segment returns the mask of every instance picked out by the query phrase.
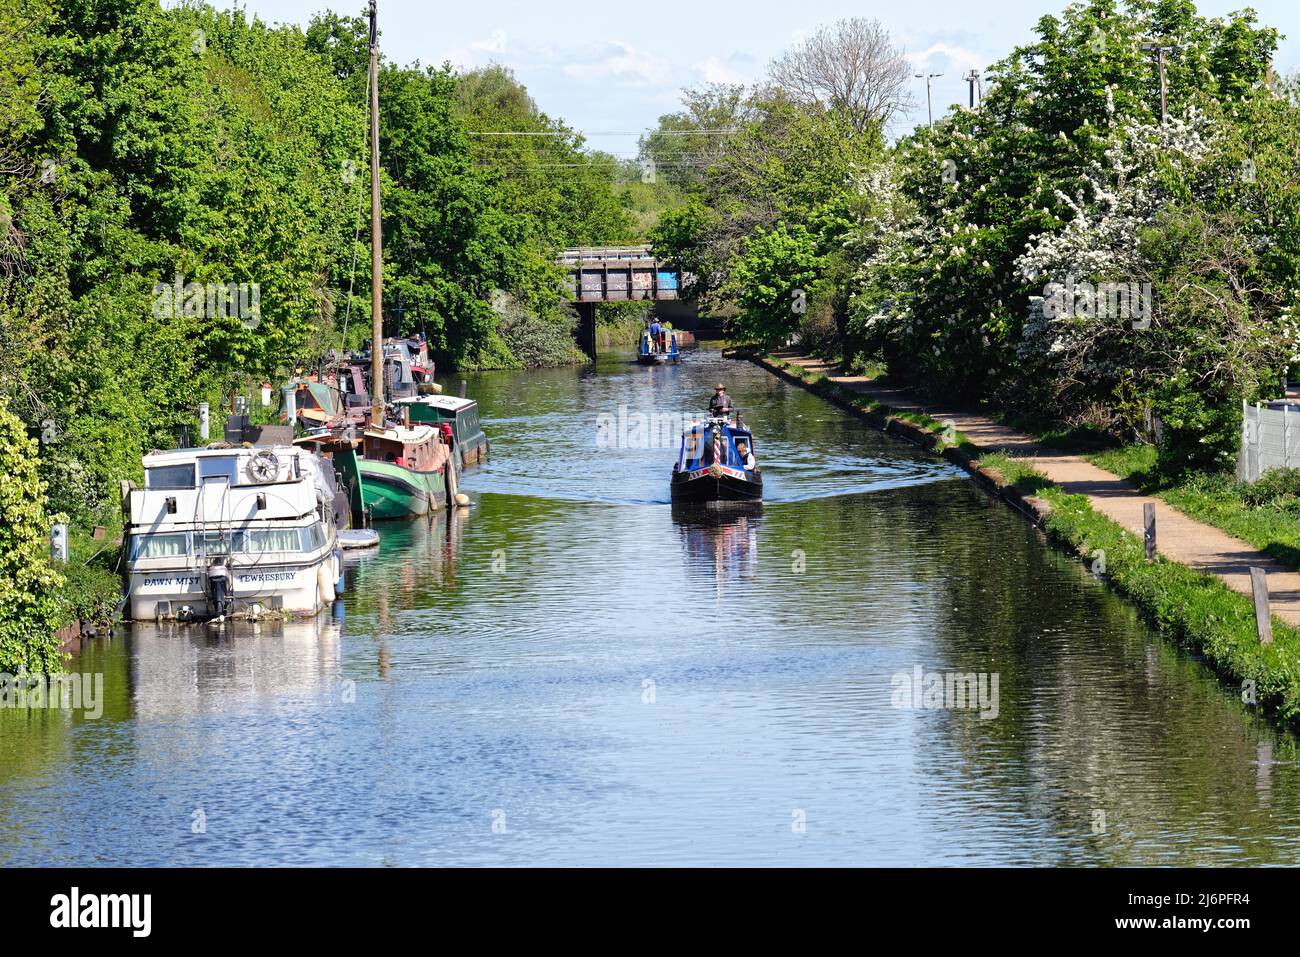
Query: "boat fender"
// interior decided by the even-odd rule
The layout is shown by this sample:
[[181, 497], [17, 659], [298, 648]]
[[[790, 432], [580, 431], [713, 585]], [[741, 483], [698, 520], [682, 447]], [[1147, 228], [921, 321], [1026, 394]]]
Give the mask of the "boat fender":
[[459, 495], [458, 482], [455, 465], [454, 453], [448, 457], [444, 467], [445, 489], [448, 502], [458, 502]]
[[321, 605], [329, 605], [336, 599], [334, 585], [329, 568], [332, 563], [322, 562], [318, 567], [318, 597]]
[[455, 497], [455, 504], [459, 507], [468, 507], [470, 504], [469, 496], [464, 493], [457, 493]]

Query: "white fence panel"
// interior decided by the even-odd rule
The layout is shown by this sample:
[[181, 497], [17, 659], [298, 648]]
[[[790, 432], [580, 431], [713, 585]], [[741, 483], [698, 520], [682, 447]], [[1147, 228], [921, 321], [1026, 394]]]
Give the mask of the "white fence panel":
[[1242, 438], [1238, 461], [1237, 476], [1240, 481], [1253, 482], [1269, 469], [1300, 467], [1300, 409], [1287, 406], [1277, 409], [1266, 408], [1259, 404], [1252, 406], [1243, 403]]

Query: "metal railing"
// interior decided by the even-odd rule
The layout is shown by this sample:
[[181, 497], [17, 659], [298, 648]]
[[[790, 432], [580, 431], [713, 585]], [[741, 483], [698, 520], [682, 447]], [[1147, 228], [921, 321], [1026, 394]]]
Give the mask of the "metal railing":
[[558, 262], [566, 264], [651, 260], [655, 258], [649, 245], [634, 246], [586, 247], [566, 249], [559, 255]]

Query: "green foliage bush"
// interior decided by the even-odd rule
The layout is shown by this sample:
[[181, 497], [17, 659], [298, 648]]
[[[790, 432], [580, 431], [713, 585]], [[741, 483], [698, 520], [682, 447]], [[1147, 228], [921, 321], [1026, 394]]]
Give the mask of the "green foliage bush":
[[[1236, 450], [1239, 401], [1275, 393], [1282, 368], [1292, 354], [1289, 309], [1296, 304], [1296, 216], [1278, 212], [1300, 208], [1300, 169], [1292, 147], [1300, 127], [1300, 101], [1287, 83], [1265, 84], [1278, 37], [1248, 10], [1217, 18], [1203, 17], [1185, 0], [1089, 0], [1038, 20], [1034, 39], [987, 69], [988, 93], [978, 111], [959, 110], [901, 140], [882, 169], [863, 178], [864, 214], [849, 234], [848, 247], [860, 266], [851, 290], [848, 352], [886, 358], [893, 374], [949, 396], [993, 402], [1011, 413], [1072, 425], [1086, 419], [1106, 426], [1115, 438], [1130, 439], [1152, 412], [1165, 424], [1162, 467], [1172, 471], [1223, 466]], [[1149, 283], [1154, 307], [1145, 328], [1122, 316], [1053, 318], [1044, 308], [1047, 285], [1066, 281]], [[1169, 60], [1169, 122], [1161, 122], [1156, 62], [1138, 43], [1152, 37], [1181, 47]]]
[[521, 303], [511, 300], [504, 305], [497, 319], [498, 332], [510, 353], [518, 363], [529, 368], [540, 368], [571, 364], [584, 358], [574, 344], [573, 330], [577, 320], [572, 310], [556, 308], [548, 315], [539, 314]]
[[1274, 468], [1264, 472], [1255, 483], [1243, 483], [1240, 487], [1242, 498], [1251, 506], [1269, 506], [1285, 508], [1292, 511], [1300, 511], [1300, 468]]
[[37, 471], [37, 444], [28, 436], [22, 422], [0, 404], [0, 671], [12, 674], [21, 666], [32, 672], [50, 673], [62, 668], [54, 632], [61, 623], [59, 592], [65, 580], [52, 566], [49, 555], [50, 516], [45, 511], [45, 487]]
[[817, 252], [815, 239], [805, 226], [781, 223], [769, 232], [760, 233], [750, 240], [743, 255], [736, 260], [729, 283], [741, 311], [731, 327], [739, 337], [763, 343], [776, 343], [785, 340], [800, 328], [824, 264]]

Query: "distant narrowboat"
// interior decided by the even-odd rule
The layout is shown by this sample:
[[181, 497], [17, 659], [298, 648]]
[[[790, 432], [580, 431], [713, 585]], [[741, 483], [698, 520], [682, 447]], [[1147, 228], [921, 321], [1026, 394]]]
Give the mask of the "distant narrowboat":
[[638, 363], [643, 364], [657, 364], [676, 363], [680, 362], [680, 355], [675, 330], [662, 330], [657, 342], [648, 329], [641, 336], [638, 354]]

